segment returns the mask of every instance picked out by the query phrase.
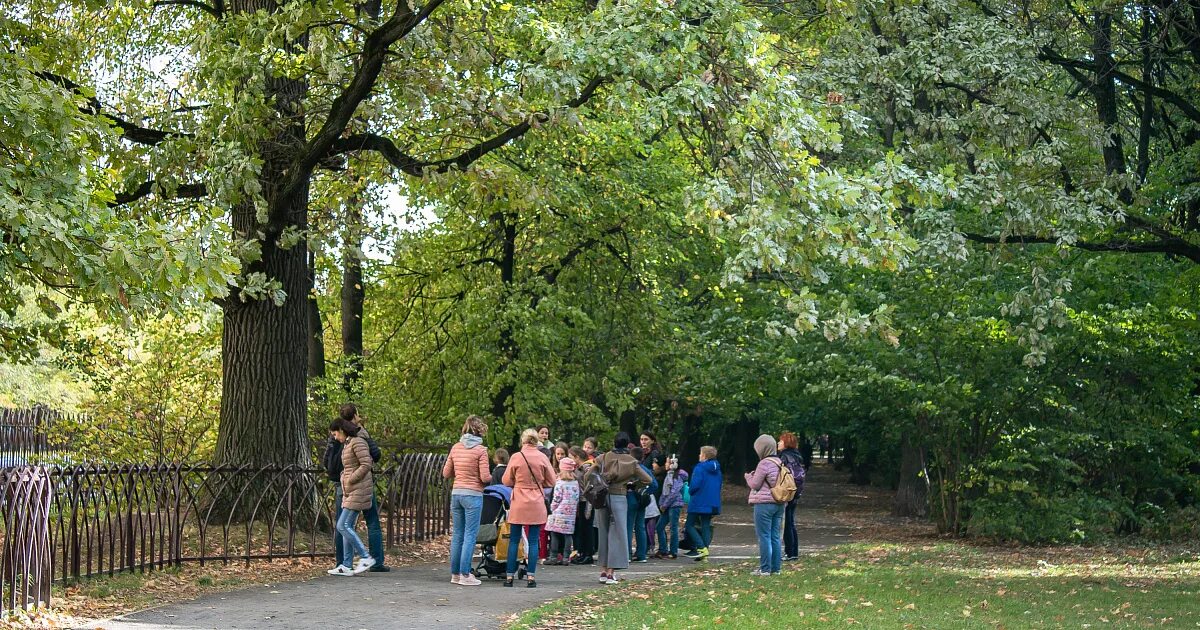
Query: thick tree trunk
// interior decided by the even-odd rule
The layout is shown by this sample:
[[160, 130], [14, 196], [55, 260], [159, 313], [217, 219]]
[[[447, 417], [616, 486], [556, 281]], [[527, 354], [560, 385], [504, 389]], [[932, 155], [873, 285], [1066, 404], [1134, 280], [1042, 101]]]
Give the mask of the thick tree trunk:
[[911, 437], [906, 434], [901, 445], [901, 460], [898, 486], [893, 505], [893, 514], [897, 516], [914, 517], [927, 517], [929, 513], [929, 480], [925, 465], [925, 456], [923, 448], [913, 442]]
[[[267, 206], [267, 222], [261, 222], [252, 201], [244, 201], [231, 210], [233, 232], [247, 239], [261, 233], [261, 260], [245, 265], [244, 275], [259, 273], [281, 285], [286, 297], [280, 306], [270, 299], [241, 299], [235, 294], [225, 301], [222, 347], [223, 369], [221, 412], [215, 459], [220, 463], [239, 465], [311, 465], [307, 420], [307, 378], [310, 319], [311, 313], [308, 298], [311, 288], [306, 239], [286, 249], [280, 247], [280, 237], [291, 228], [303, 235], [307, 229], [308, 186], [283, 199], [278, 191], [306, 141], [302, 102], [307, 89], [304, 81], [270, 76], [262, 87], [277, 116], [272, 136], [257, 147], [264, 164], [258, 177]], [[272, 0], [233, 0], [227, 8], [234, 14], [279, 10]]]

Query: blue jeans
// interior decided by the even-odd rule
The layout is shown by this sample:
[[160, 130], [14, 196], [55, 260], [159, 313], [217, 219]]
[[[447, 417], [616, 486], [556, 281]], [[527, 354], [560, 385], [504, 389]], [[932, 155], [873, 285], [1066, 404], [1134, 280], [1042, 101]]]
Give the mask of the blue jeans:
[[754, 504], [754, 516], [755, 528], [759, 543], [760, 561], [760, 571], [766, 573], [777, 573], [781, 571], [782, 565], [782, 529], [785, 507], [784, 503]]
[[360, 511], [348, 509], [342, 509], [337, 521], [337, 530], [341, 535], [344, 542], [343, 547], [342, 565], [348, 568], [353, 568], [353, 556], [356, 551], [362, 559], [371, 556], [354, 529]]
[[701, 514], [689, 512], [688, 516], [685, 523], [685, 529], [686, 533], [696, 550], [707, 548], [711, 544], [712, 534], [712, 514]]
[[[368, 539], [367, 543], [372, 557], [377, 561], [377, 566], [383, 566], [384, 560], [383, 539], [377, 497], [373, 494], [371, 507], [363, 512], [367, 527]], [[340, 516], [343, 496], [341, 483], [334, 483], [335, 493], [334, 516], [335, 523]], [[335, 530], [333, 535], [335, 550], [335, 559], [340, 559], [343, 554], [343, 543], [341, 535]]]
[[462, 495], [452, 495], [450, 504], [453, 527], [452, 539], [450, 545], [450, 570], [453, 575], [465, 575], [471, 573], [474, 548], [480, 523], [480, 514], [482, 506], [482, 496]]
[[645, 518], [645, 508], [639, 507], [638, 501], [635, 494], [627, 493], [628, 516], [627, 529], [629, 540], [634, 541], [636, 548], [635, 560], [645, 560], [647, 555], [647, 536]]
[[539, 553], [539, 536], [542, 525], [523, 525], [511, 524], [510, 529], [510, 536], [506, 570], [507, 574], [511, 576], [516, 574], [518, 559], [519, 545], [521, 538], [521, 532], [523, 527], [528, 540], [527, 545], [527, 573], [531, 576], [535, 575]]
[[[668, 553], [674, 555], [678, 555], [679, 543], [679, 517], [683, 506], [667, 508], [658, 519], [656, 531], [659, 553]], [[669, 549], [667, 536], [668, 526], [670, 534]]]

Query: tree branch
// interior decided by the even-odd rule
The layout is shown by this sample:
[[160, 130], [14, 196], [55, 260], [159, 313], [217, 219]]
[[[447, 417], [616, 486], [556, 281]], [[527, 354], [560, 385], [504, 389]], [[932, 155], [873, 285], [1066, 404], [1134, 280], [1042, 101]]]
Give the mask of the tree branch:
[[[497, 135], [477, 143], [455, 156], [438, 160], [422, 161], [400, 150], [391, 139], [375, 134], [367, 133], [352, 134], [338, 139], [331, 145], [330, 155], [337, 155], [349, 152], [368, 150], [378, 152], [395, 168], [405, 173], [419, 177], [428, 172], [445, 173], [453, 169], [464, 170], [480, 158], [522, 136], [532, 128], [532, 121], [544, 122], [550, 118], [550, 111], [539, 111], [529, 115], [526, 120], [510, 127]], [[567, 102], [563, 107], [574, 108], [580, 107], [592, 98], [600, 86], [607, 80], [603, 76], [592, 79], [584, 88], [579, 96]]]
[[1200, 246], [1194, 245], [1181, 238], [1172, 236], [1168, 239], [1145, 243], [1120, 240], [1113, 240], [1101, 242], [1091, 242], [1079, 241], [1072, 243], [1060, 243], [1059, 239], [1029, 235], [1015, 235], [1000, 237], [965, 232], [961, 234], [969, 241], [986, 244], [1065, 244], [1070, 247], [1097, 252], [1112, 252], [1138, 254], [1167, 254], [1180, 256], [1200, 265]]
[[[144, 182], [134, 190], [116, 194], [114, 201], [109, 203], [110, 207], [125, 205], [154, 194], [161, 194], [163, 191], [155, 180], [150, 180]], [[168, 198], [185, 199], [192, 199], [205, 197], [209, 194], [206, 187], [203, 183], [179, 185]]]
[[97, 98], [86, 93], [83, 87], [67, 78], [53, 73], [41, 71], [33, 74], [37, 77], [43, 79], [84, 98], [88, 106], [79, 108], [83, 113], [104, 118], [122, 131], [122, 137], [133, 142], [149, 146], [154, 146], [174, 137], [190, 137], [190, 134], [165, 131], [142, 127], [111, 114], [103, 112], [103, 106]]
[[219, 20], [223, 19], [223, 6], [213, 6], [197, 0], [156, 0], [151, 6], [158, 7], [174, 5], [192, 7], [200, 10], [211, 15]]
[[[1184, 115], [1195, 122], [1200, 123], [1200, 110], [1187, 99], [1172, 91], [1134, 77], [1113, 67], [1108, 73], [1115, 79], [1142, 92], [1155, 96], [1178, 107]], [[1080, 76], [1073, 70], [1078, 68], [1095, 72], [1095, 66], [1092, 62], [1068, 58], [1059, 54], [1049, 47], [1043, 47], [1039, 53], [1039, 58], [1043, 60], [1067, 69], [1080, 81]]]
[[331, 104], [330, 111], [320, 129], [302, 150], [295, 166], [281, 187], [276, 202], [286, 204], [305, 186], [317, 165], [329, 155], [331, 149], [345, 131], [359, 105], [370, 96], [381, 72], [390, 46], [404, 37], [420, 24], [442, 4], [445, 0], [427, 0], [425, 5], [415, 12], [409, 6], [406, 0], [397, 0], [395, 13], [377, 29], [371, 32], [366, 38], [356, 72], [350, 82]]

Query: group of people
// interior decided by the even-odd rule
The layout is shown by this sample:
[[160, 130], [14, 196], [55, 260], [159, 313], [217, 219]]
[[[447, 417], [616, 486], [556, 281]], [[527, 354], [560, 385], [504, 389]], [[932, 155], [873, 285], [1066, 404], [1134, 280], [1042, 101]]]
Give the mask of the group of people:
[[[715, 446], [703, 446], [691, 474], [679, 468], [677, 456], [666, 454], [651, 431], [641, 432], [636, 446], [626, 432], [617, 433], [609, 451], [601, 451], [596, 438], [586, 438], [581, 446], [551, 441], [548, 425], [522, 431], [516, 453], [500, 448], [490, 455], [483, 443], [488, 427], [480, 416], [468, 415], [441, 473], [452, 482], [450, 505], [452, 527], [449, 560], [452, 585], [471, 586], [482, 584], [471, 571], [485, 487], [499, 483], [512, 489], [507, 518], [510, 529], [504, 586], [515, 586], [520, 541], [527, 541], [526, 587], [537, 587], [536, 574], [541, 549], [548, 544], [547, 564], [598, 565], [600, 583], [617, 584], [617, 571], [651, 558], [677, 559], [682, 548], [686, 557], [705, 562], [713, 536], [713, 518], [721, 513], [722, 473]], [[381, 456], [354, 405], [347, 404], [332, 425], [324, 459], [326, 471], [335, 483], [336, 517], [335, 552], [339, 562], [330, 575], [352, 575], [366, 571], [386, 571], [377, 503], [371, 471]], [[795, 435], [789, 432], [777, 438], [763, 434], [753, 444], [760, 461], [754, 471], [745, 474], [759, 543], [760, 565], [754, 575], [779, 574], [783, 560], [799, 555], [794, 513], [799, 493], [783, 501], [773, 491], [788, 474], [802, 487], [806, 467]], [[367, 521], [368, 545], [364, 545], [354, 528], [360, 513]], [[585, 497], [581, 482], [592, 473], [592, 496]], [[687, 515], [680, 536], [680, 519], [685, 508]]]
[[[450, 556], [451, 584], [476, 585], [481, 583], [470, 571], [484, 488], [494, 482], [512, 488], [507, 521], [511, 527], [504, 586], [515, 585], [520, 540], [527, 541], [526, 587], [537, 587], [536, 574], [541, 549], [548, 543], [547, 564], [598, 565], [600, 583], [617, 584], [617, 571], [650, 558], [677, 559], [682, 547], [686, 556], [700, 562], [707, 559], [713, 535], [713, 518], [721, 513], [722, 473], [715, 446], [702, 446], [698, 463], [690, 473], [679, 468], [677, 456], [666, 454], [651, 431], [642, 432], [635, 446], [627, 433], [617, 433], [609, 451], [601, 451], [596, 438], [586, 438], [581, 446], [551, 441], [549, 426], [524, 430], [517, 453], [498, 448], [490, 459], [482, 445], [487, 426], [478, 416], [468, 417], [461, 438], [453, 447], [442, 474], [453, 481], [451, 508], [453, 527]], [[784, 433], [779, 439], [762, 434], [753, 444], [760, 460], [755, 470], [746, 474], [759, 542], [760, 564], [755, 575], [779, 574], [783, 560], [798, 557], [798, 542], [794, 524], [797, 494], [781, 502], [772, 492], [786, 473], [802, 484], [805, 468], [794, 433]], [[608, 489], [605, 499], [585, 498], [581, 482], [594, 472]], [[688, 510], [681, 538], [680, 519], [684, 509]]]

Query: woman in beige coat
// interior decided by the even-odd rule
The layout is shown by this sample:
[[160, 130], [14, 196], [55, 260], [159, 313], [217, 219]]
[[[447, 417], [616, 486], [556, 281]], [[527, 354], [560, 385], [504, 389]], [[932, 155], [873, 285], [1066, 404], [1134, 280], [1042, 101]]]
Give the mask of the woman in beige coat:
[[[331, 424], [330, 429], [336, 440], [343, 443], [341, 483], [343, 491], [342, 511], [337, 521], [336, 529], [344, 538], [342, 562], [329, 574], [344, 576], [359, 574], [367, 570], [376, 563], [355, 531], [355, 525], [361, 512], [370, 508], [372, 504], [373, 488], [372, 470], [374, 462], [370, 454], [367, 442], [358, 436], [359, 428], [353, 422], [339, 418]], [[355, 550], [361, 559], [351, 570]]]

